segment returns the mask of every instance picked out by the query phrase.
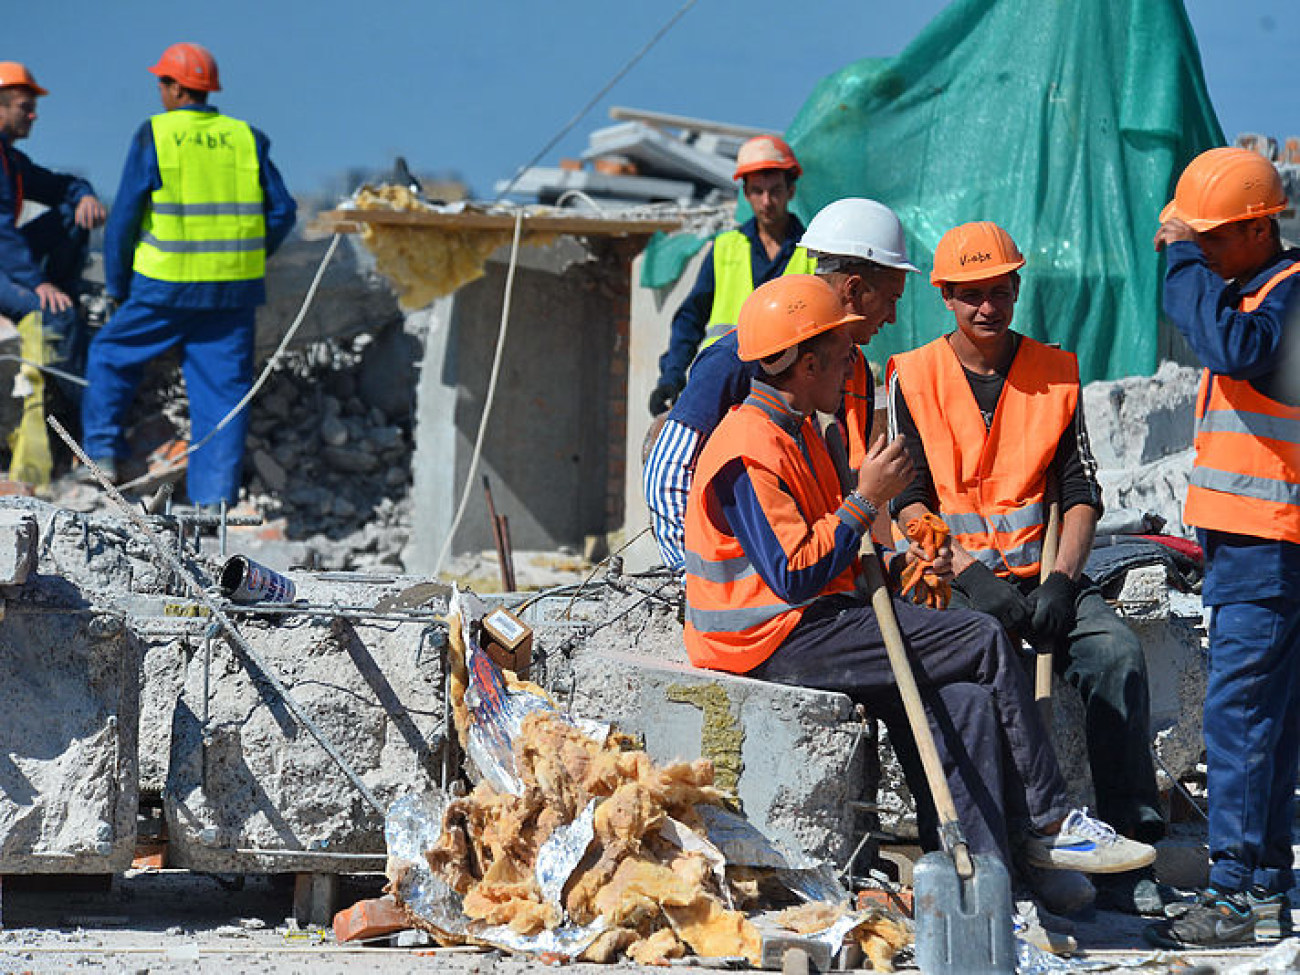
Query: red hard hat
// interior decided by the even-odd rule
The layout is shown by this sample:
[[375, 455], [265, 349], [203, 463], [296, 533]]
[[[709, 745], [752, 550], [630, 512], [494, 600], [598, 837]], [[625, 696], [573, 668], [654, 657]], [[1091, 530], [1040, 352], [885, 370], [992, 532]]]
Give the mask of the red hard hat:
[[741, 146], [737, 156], [737, 165], [732, 179], [739, 179], [751, 173], [767, 170], [791, 171], [795, 178], [801, 175], [802, 170], [790, 147], [782, 138], [772, 135], [762, 135], [750, 139]]
[[48, 91], [36, 83], [35, 79], [25, 65], [14, 61], [2, 61], [0, 65], [0, 89], [12, 87], [24, 87], [29, 89], [37, 96], [47, 96]]
[[207, 49], [195, 43], [181, 42], [172, 45], [165, 50], [157, 63], [146, 70], [157, 76], [171, 78], [185, 88], [208, 92], [221, 91], [216, 60]]

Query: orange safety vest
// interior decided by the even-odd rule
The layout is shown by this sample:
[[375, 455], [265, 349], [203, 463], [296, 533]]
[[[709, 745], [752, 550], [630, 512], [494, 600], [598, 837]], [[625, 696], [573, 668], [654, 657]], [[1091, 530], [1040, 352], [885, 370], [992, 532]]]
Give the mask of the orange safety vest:
[[1046, 522], [1047, 473], [1061, 438], [1075, 413], [1080, 391], [1076, 356], [1022, 336], [990, 425], [987, 429], [966, 375], [946, 337], [890, 359], [887, 371], [888, 386], [898, 381], [918, 431], [944, 518], [959, 543], [988, 567], [1002, 576], [1037, 577]]
[[847, 449], [850, 468], [855, 471], [860, 468], [866, 456], [869, 435], [874, 418], [870, 409], [873, 377], [860, 348], [856, 348], [856, 355], [852, 372], [844, 387], [844, 411], [847, 430]]
[[[812, 469], [795, 439], [775, 425], [759, 407], [745, 402], [730, 412], [713, 432], [701, 454], [687, 504], [685, 528], [686, 611], [685, 640], [690, 662], [699, 667], [744, 674], [766, 661], [795, 627], [809, 602], [794, 604], [785, 602], [767, 586], [726, 524], [721, 524], [710, 485], [721, 469], [733, 460], [742, 457], [749, 467], [760, 467], [779, 477], [797, 504], [800, 517], [771, 525], [779, 540], [797, 543], [821, 517], [833, 516], [841, 502], [835, 467], [811, 417], [805, 418], [802, 430]], [[853, 592], [857, 559], [825, 588], [821, 595]]]
[[[1184, 522], [1201, 528], [1300, 544], [1300, 407], [1286, 405], [1262, 394], [1249, 381], [1233, 379], [1204, 370], [1199, 390], [1195, 445], [1196, 453], [1184, 513]], [[1300, 272], [1299, 261], [1278, 272], [1256, 292], [1242, 299], [1239, 309], [1247, 314], [1256, 310], [1271, 290], [1286, 278]]]

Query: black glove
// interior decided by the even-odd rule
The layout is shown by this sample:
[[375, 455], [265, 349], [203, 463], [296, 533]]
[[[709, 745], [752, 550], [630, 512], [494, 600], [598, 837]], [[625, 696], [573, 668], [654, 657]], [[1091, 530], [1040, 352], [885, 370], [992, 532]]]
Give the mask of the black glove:
[[1028, 602], [1033, 610], [1029, 626], [1030, 635], [1037, 643], [1051, 645], [1058, 643], [1066, 637], [1073, 626], [1076, 618], [1075, 607], [1078, 584], [1067, 575], [1054, 570], [1043, 583], [1028, 596]]
[[1012, 583], [1000, 578], [982, 563], [977, 561], [970, 565], [953, 579], [953, 584], [969, 601], [972, 609], [986, 613], [997, 619], [1006, 630], [1017, 635], [1023, 634], [1029, 626], [1033, 611], [1029, 601]]
[[679, 384], [661, 382], [652, 391], [649, 402], [649, 411], [653, 417], [669, 411], [676, 400], [682, 388]]

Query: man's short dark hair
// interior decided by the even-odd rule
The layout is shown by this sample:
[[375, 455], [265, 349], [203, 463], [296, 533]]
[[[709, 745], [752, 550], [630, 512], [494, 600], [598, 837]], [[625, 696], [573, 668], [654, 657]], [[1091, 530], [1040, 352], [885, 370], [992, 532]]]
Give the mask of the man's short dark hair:
[[816, 273], [820, 276], [833, 274], [858, 275], [874, 286], [885, 274], [894, 269], [870, 260], [850, 255], [838, 255], [819, 252], [810, 252], [816, 259]]

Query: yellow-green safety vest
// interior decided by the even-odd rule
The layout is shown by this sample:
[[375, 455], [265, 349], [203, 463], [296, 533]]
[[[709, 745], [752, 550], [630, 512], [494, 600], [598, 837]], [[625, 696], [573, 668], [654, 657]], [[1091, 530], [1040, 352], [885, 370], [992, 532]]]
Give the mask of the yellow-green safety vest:
[[[722, 233], [715, 239], [712, 257], [715, 281], [712, 309], [701, 350], [719, 339], [736, 325], [740, 308], [754, 289], [750, 240], [739, 229]], [[782, 274], [810, 274], [816, 271], [816, 262], [803, 247], [796, 247]]]
[[132, 265], [135, 271], [150, 278], [176, 283], [237, 281], [261, 278], [265, 271], [265, 216], [255, 139], [251, 127], [243, 121], [214, 112], [179, 110], [153, 116], [150, 122], [163, 186], [152, 194], [143, 219]]

